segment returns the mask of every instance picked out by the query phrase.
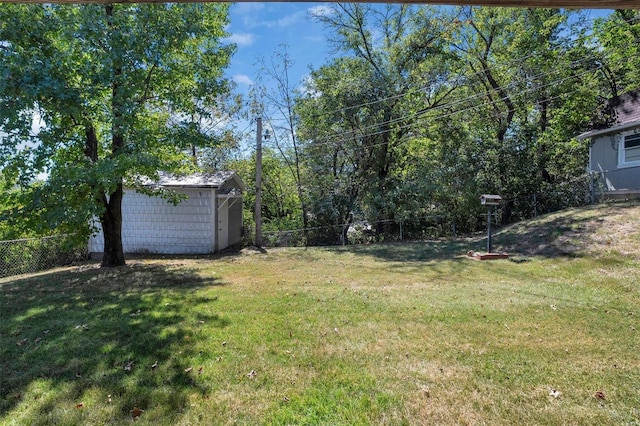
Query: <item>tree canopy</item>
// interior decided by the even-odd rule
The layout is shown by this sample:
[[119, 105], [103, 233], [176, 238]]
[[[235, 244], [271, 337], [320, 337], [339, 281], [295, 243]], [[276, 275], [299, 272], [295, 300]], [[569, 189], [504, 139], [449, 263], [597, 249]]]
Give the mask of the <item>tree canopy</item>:
[[201, 125], [218, 113], [230, 87], [222, 74], [235, 47], [223, 44], [228, 5], [219, 3], [195, 4], [14, 5], [0, 4], [0, 165], [7, 176], [27, 186], [41, 173], [48, 174], [44, 184], [31, 188], [24, 215], [50, 227], [89, 231], [88, 225], [93, 217], [98, 217], [105, 237], [103, 266], [124, 265], [121, 235], [121, 207], [124, 180], [134, 186], [146, 177], [154, 179], [159, 171], [184, 172], [194, 166], [189, 154], [194, 146], [215, 145], [216, 136]]
[[605, 100], [622, 90], [633, 89], [638, 57], [625, 53], [636, 45], [637, 13], [622, 10], [605, 20], [590, 23], [583, 12], [559, 9], [441, 8], [392, 4], [388, 5], [339, 4], [317, 18], [326, 25], [330, 39], [343, 55], [312, 72], [304, 95], [295, 105], [301, 118], [297, 130], [301, 137], [306, 169], [312, 173], [307, 188], [315, 207], [311, 213], [319, 225], [350, 224], [356, 217], [378, 224], [377, 232], [384, 232], [384, 222], [412, 224], [417, 230], [437, 225], [442, 232], [473, 231], [483, 224], [478, 198], [482, 192], [501, 193], [505, 201], [500, 219], [506, 223], [533, 213], [536, 208], [527, 197], [553, 193], [562, 185], [584, 175], [589, 142], [578, 142], [573, 138], [591, 126]]
[[[478, 199], [481, 193], [499, 193], [505, 201], [499, 219], [505, 223], [565, 204], [569, 196], [559, 190], [584, 177], [589, 145], [574, 136], [603, 124], [601, 111], [607, 99], [638, 87], [638, 12], [623, 9], [593, 23], [580, 10], [425, 6], [401, 4], [332, 3], [317, 19], [324, 24], [337, 55], [298, 83], [288, 73], [294, 60], [284, 46], [270, 61], [259, 60], [262, 78], [254, 89], [263, 106], [250, 99], [250, 115], [260, 109], [270, 127], [274, 136], [265, 148], [263, 216], [266, 230], [302, 228], [301, 243], [320, 244], [345, 241], [347, 228], [357, 221], [369, 221], [382, 239], [391, 224], [403, 224], [405, 233], [420, 238], [476, 231], [485, 225]], [[216, 130], [228, 117], [232, 89], [222, 74], [235, 47], [221, 43], [227, 18], [227, 4], [83, 5], [0, 5], [0, 128], [0, 164], [5, 187], [22, 184], [22, 190], [3, 191], [11, 197], [0, 204], [42, 226], [90, 231], [88, 223], [97, 216], [105, 233], [105, 266], [124, 263], [119, 232], [123, 182], [136, 186], [143, 177], [154, 178], [158, 170], [186, 172], [199, 165], [205, 168], [235, 167], [248, 182], [256, 172], [252, 158], [239, 158], [236, 135]], [[43, 171], [47, 181], [32, 184]], [[249, 191], [245, 203], [255, 200]]]

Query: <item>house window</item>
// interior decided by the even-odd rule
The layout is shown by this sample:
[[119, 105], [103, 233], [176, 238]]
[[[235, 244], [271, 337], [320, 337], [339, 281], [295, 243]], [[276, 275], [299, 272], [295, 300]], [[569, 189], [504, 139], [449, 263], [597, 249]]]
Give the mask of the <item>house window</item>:
[[640, 133], [636, 134], [629, 134], [624, 136], [620, 147], [619, 156], [619, 166], [640, 166]]

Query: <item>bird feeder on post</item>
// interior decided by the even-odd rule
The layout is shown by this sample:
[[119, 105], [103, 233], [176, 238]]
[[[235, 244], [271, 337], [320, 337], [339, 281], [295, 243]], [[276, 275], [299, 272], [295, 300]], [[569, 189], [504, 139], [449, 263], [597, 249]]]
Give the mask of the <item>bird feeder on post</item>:
[[492, 235], [491, 228], [491, 219], [492, 213], [495, 207], [501, 203], [502, 199], [499, 195], [484, 194], [480, 196], [481, 205], [486, 205], [488, 210], [487, 219], [487, 252], [488, 254], [492, 253], [491, 239]]

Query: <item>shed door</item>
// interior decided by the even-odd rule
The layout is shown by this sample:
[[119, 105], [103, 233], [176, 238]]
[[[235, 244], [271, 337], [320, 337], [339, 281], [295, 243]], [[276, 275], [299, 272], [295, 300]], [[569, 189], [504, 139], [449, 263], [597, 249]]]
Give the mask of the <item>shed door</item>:
[[217, 214], [218, 220], [217, 224], [218, 228], [218, 250], [222, 250], [228, 247], [229, 236], [228, 215], [228, 207], [229, 207], [227, 198], [220, 198], [219, 201], [220, 201]]

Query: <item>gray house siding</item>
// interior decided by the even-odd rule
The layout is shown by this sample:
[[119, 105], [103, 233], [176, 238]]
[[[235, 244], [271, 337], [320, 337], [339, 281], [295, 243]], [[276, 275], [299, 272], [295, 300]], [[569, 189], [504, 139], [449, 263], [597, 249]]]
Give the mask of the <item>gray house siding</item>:
[[608, 100], [608, 107], [602, 110], [603, 125], [578, 136], [578, 140], [591, 139], [588, 168], [590, 172], [598, 174], [601, 178], [608, 193], [640, 192], [640, 187], [640, 89]]
[[619, 151], [621, 144], [621, 133], [610, 134], [594, 137], [590, 152], [590, 162], [589, 169], [593, 172], [600, 173], [604, 180], [607, 191], [630, 190], [640, 190], [640, 167], [621, 167], [619, 164]]
[[614, 143], [614, 135], [604, 135], [606, 136], [594, 137], [590, 153], [590, 170], [595, 171], [609, 171], [617, 169], [617, 161], [618, 155], [617, 148]]

